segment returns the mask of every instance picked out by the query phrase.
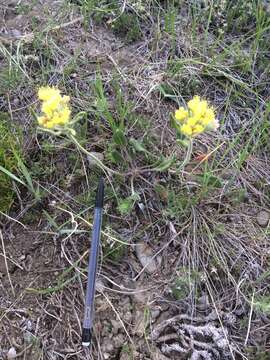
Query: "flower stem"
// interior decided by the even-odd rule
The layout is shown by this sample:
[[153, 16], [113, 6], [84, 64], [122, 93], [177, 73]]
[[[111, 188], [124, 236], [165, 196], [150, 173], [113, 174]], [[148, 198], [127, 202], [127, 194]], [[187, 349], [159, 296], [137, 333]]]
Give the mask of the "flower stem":
[[109, 175], [114, 174], [120, 175], [122, 174], [118, 172], [111, 169], [105, 165], [104, 165], [102, 161], [95, 156], [90, 152], [85, 149], [78, 141], [74, 135], [70, 134], [68, 136], [77, 147], [77, 148], [85, 154], [93, 159], [102, 170], [111, 186], [114, 194], [118, 202], [118, 197], [113, 185], [112, 181]]
[[103, 162], [90, 152], [85, 149], [78, 141], [74, 135], [70, 134], [68, 135], [70, 139], [81, 151], [94, 160], [97, 164], [103, 171], [107, 176], [107, 173], [111, 174], [115, 174], [120, 175], [120, 173], [111, 169], [105, 165], [104, 166]]
[[184, 169], [184, 168], [190, 161], [192, 153], [193, 147], [193, 140], [191, 139], [188, 144], [188, 147], [185, 158], [182, 163], [180, 167], [180, 169]]

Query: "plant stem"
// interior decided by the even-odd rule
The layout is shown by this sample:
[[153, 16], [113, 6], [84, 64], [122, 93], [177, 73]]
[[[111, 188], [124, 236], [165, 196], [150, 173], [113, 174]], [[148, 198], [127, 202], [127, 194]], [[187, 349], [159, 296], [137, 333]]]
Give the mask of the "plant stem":
[[122, 175], [122, 174], [118, 172], [111, 169], [102, 163], [102, 161], [100, 160], [90, 152], [85, 149], [78, 141], [74, 135], [70, 134], [68, 136], [72, 141], [78, 148], [80, 150], [85, 154], [93, 159], [102, 170], [103, 171], [111, 186], [114, 194], [118, 202], [118, 197], [111, 180], [109, 175], [114, 174], [118, 175]]
[[185, 158], [183, 162], [180, 167], [180, 169], [184, 169], [184, 168], [190, 161], [192, 153], [193, 147], [193, 140], [191, 139], [188, 145], [188, 147]]
[[105, 165], [104, 166], [103, 162], [90, 152], [85, 149], [72, 134], [69, 134], [68, 136], [77, 147], [84, 153], [88, 156], [92, 158], [97, 164], [104, 172], [107, 176], [106, 172], [108, 172], [110, 174], [114, 174], [121, 175], [120, 173], [111, 169]]

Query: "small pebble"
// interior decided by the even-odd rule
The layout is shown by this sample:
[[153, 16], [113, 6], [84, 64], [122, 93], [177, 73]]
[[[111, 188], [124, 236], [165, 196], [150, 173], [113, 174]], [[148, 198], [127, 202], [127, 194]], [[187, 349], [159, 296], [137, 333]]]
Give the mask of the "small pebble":
[[123, 334], [119, 334], [118, 336], [114, 337], [114, 344], [115, 348], [121, 348], [123, 345], [125, 341], [125, 338]]
[[158, 309], [155, 309], [151, 310], [151, 320], [153, 324], [159, 316], [161, 312], [160, 309], [156, 308]]
[[205, 311], [210, 308], [209, 307], [210, 303], [209, 302], [209, 298], [207, 294], [205, 294], [201, 296], [198, 300], [198, 302], [197, 307], [199, 311]]
[[8, 360], [15, 359], [17, 355], [16, 349], [13, 347], [11, 347], [8, 352], [7, 354], [7, 358]]
[[145, 320], [146, 320], [145, 317], [144, 312], [140, 309], [135, 311], [134, 322], [134, 324], [133, 333], [136, 334], [141, 337], [144, 335], [145, 331], [146, 328], [148, 324]]
[[126, 311], [126, 313], [124, 315], [124, 320], [128, 323], [130, 323], [132, 320], [132, 313], [130, 311]]
[[137, 285], [133, 294], [133, 300], [135, 303], [142, 304], [146, 304], [148, 300], [149, 296], [149, 293], [146, 291], [144, 291], [144, 288]]
[[13, 37], [18, 37], [22, 36], [22, 32], [21, 31], [16, 29], [12, 29], [11, 31], [10, 29], [10, 35]]
[[114, 335], [118, 334], [119, 330], [122, 328], [122, 324], [118, 321], [113, 319], [111, 321], [112, 328], [112, 332]]
[[151, 247], [145, 243], [140, 243], [136, 244], [136, 253], [137, 257], [145, 271], [150, 274], [155, 273], [158, 269], [160, 265], [160, 260], [155, 258], [154, 253]]
[[[92, 167], [96, 166], [97, 163], [95, 159], [89, 155], [87, 157], [89, 166]], [[102, 153], [96, 152], [91, 152], [92, 155], [99, 160], [102, 161], [104, 160], [104, 155]]]
[[13, 103], [16, 107], [17, 106], [20, 104], [20, 100], [18, 98], [14, 98]]
[[270, 213], [266, 211], [262, 210], [263, 211], [258, 212], [257, 217], [257, 223], [262, 227], [266, 227], [268, 225], [270, 217]]
[[104, 283], [101, 279], [97, 279], [96, 284], [96, 290], [97, 292], [101, 292], [101, 293], [105, 290], [105, 286], [106, 287]]
[[110, 341], [107, 340], [105, 345], [104, 348], [105, 352], [110, 353], [114, 350], [114, 344]]

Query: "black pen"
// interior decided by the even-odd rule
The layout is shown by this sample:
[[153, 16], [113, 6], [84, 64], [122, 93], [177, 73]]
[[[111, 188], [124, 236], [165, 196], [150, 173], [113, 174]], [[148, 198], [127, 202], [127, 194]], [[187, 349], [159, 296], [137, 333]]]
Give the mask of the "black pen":
[[89, 346], [91, 343], [93, 322], [94, 318], [94, 304], [95, 288], [97, 267], [99, 252], [100, 236], [101, 232], [102, 218], [104, 195], [104, 182], [102, 178], [99, 181], [96, 197], [93, 225], [92, 238], [91, 249], [89, 258], [88, 271], [88, 277], [85, 302], [85, 307], [83, 323], [82, 336], [82, 346]]

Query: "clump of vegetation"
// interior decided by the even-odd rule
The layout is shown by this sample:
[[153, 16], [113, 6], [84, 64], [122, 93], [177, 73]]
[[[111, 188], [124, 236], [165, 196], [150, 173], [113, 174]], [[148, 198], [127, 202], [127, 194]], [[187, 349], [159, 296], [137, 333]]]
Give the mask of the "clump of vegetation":
[[127, 42], [132, 42], [137, 40], [141, 38], [142, 34], [140, 27], [140, 24], [138, 18], [135, 14], [131, 13], [124, 13], [118, 17], [112, 25], [112, 28], [115, 33], [116, 34], [121, 36], [125, 38]]
[[12, 174], [16, 172], [17, 164], [17, 160], [15, 154], [20, 151], [20, 147], [15, 137], [10, 128], [9, 123], [9, 119], [8, 115], [4, 113], [0, 113], [0, 132], [1, 136], [0, 153], [0, 196], [1, 200], [0, 205], [0, 212], [8, 212], [14, 200], [15, 196], [15, 192], [12, 186], [12, 180], [8, 173]]
[[81, 7], [82, 11], [87, 18], [93, 18], [97, 23], [102, 24], [106, 23], [106, 25], [110, 27], [116, 35], [120, 36], [126, 40], [126, 42], [132, 42], [140, 39], [142, 35], [142, 31], [140, 25], [140, 21], [137, 15], [137, 11], [141, 11], [145, 8], [138, 2], [132, 3], [127, 7], [129, 11], [123, 11], [123, 8], [119, 2], [114, 0], [112, 1], [103, 0], [105, 1], [89, 0], [79, 0], [78, 3]]

